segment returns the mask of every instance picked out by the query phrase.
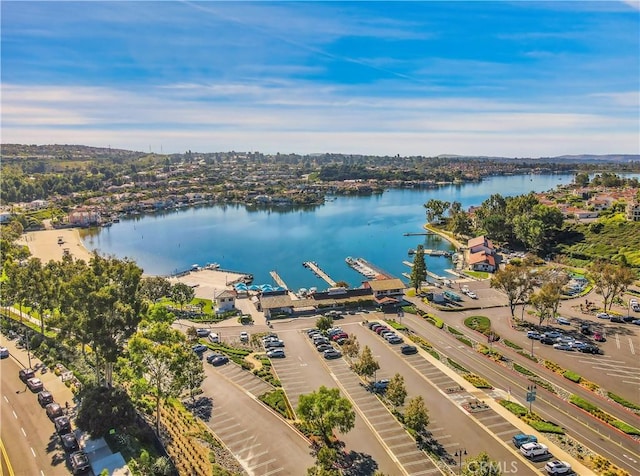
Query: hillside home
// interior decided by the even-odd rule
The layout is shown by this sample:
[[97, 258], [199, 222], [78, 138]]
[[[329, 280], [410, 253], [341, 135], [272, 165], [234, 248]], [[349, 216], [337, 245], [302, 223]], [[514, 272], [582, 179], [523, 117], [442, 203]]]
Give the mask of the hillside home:
[[84, 227], [92, 225], [98, 225], [101, 221], [101, 215], [98, 211], [90, 210], [73, 210], [68, 215], [68, 220], [71, 225]]
[[480, 236], [468, 240], [468, 257], [467, 262], [470, 269], [477, 271], [493, 272], [497, 269], [496, 258], [496, 251], [492, 242], [484, 236]]
[[640, 221], [640, 202], [632, 202], [628, 204], [627, 203], [626, 211], [626, 215], [628, 220], [633, 221]]

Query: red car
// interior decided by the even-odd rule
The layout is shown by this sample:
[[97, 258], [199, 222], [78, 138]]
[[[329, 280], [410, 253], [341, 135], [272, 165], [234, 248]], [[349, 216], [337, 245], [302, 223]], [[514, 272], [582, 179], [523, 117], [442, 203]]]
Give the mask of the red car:
[[341, 333], [339, 333], [332, 336], [331, 339], [333, 341], [337, 341], [344, 338], [344, 339], [348, 338], [348, 334], [343, 332]]
[[605, 342], [606, 340], [605, 336], [603, 334], [599, 333], [595, 333], [594, 336], [594, 340], [598, 341], [599, 342]]

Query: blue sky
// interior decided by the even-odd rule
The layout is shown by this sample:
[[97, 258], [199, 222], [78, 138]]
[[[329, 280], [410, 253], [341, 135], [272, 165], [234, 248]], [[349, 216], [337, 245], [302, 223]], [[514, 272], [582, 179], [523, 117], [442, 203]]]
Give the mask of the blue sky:
[[426, 155], [452, 154], [532, 157], [588, 153], [640, 153], [640, 1], [360, 2], [130, 2], [1, 1], [2, 142], [38, 144], [67, 143], [161, 152], [261, 151], [267, 153], [304, 153], [334, 152], [385, 155]]

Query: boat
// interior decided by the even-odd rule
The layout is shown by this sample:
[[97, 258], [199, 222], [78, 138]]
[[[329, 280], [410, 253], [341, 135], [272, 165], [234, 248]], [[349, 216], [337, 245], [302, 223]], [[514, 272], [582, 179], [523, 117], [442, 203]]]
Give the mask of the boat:
[[409, 250], [408, 248], [407, 254], [410, 255], [416, 254], [415, 253], [415, 249], [411, 248]]

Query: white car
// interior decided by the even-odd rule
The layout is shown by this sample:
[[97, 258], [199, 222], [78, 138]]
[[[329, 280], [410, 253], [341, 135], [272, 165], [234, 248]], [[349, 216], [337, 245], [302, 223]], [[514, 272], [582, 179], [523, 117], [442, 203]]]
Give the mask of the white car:
[[600, 319], [610, 319], [611, 316], [607, 313], [604, 312], [596, 314], [596, 317]]
[[532, 458], [540, 456], [547, 455], [548, 453], [548, 448], [545, 444], [534, 442], [530, 442], [532, 443], [527, 443], [523, 444], [520, 448], [521, 453], [528, 458]]
[[545, 469], [548, 474], [552, 475], [565, 474], [571, 472], [571, 468], [570, 464], [564, 461], [555, 460], [549, 462], [545, 465]]
[[557, 324], [565, 325], [570, 325], [571, 323], [567, 318], [561, 317], [556, 318], [556, 320]]
[[240, 341], [244, 342], [248, 342], [249, 340], [249, 336], [248, 332], [244, 331], [243, 330], [240, 334]]
[[477, 299], [477, 295], [472, 291], [469, 291], [465, 294], [467, 294], [467, 296], [473, 299]]

